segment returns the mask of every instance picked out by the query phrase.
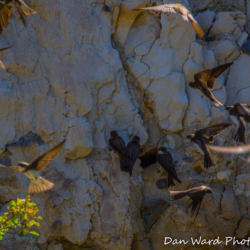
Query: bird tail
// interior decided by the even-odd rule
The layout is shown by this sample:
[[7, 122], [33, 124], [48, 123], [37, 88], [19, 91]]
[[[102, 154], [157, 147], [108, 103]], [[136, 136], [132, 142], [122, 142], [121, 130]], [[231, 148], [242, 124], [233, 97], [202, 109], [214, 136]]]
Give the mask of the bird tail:
[[170, 191], [170, 201], [174, 201], [182, 198], [188, 195], [188, 191]]
[[205, 33], [204, 32], [200, 26], [197, 22], [190, 13], [189, 15], [188, 13], [188, 17], [192, 26], [192, 27], [198, 36], [202, 38], [203, 37]]
[[205, 152], [204, 157], [204, 168], [207, 169], [213, 166], [215, 166], [215, 165], [212, 159], [211, 158], [210, 154], [206, 154]]
[[53, 188], [54, 187], [54, 183], [51, 182], [46, 180], [41, 177], [40, 177], [38, 182], [31, 181], [30, 185], [28, 189], [28, 193], [39, 193]]
[[237, 131], [234, 139], [238, 142], [246, 144], [245, 139], [245, 133], [241, 131], [243, 130], [240, 129], [240, 126]]
[[168, 187], [175, 186], [175, 184], [173, 180], [173, 178], [169, 173], [168, 176]]
[[212, 101], [215, 106], [220, 107], [218, 106], [223, 106], [223, 104], [218, 101], [214, 96], [210, 90], [209, 93], [210, 91], [209, 96], [210, 100]]

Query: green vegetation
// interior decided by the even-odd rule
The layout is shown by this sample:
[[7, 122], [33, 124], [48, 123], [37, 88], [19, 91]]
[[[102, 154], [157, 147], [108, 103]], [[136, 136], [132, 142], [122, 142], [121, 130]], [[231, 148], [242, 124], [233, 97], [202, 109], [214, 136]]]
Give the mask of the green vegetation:
[[26, 199], [17, 199], [17, 201], [16, 202], [12, 200], [8, 208], [8, 212], [4, 213], [4, 215], [0, 217], [0, 240], [2, 240], [5, 235], [5, 233], [11, 233], [11, 229], [19, 227], [21, 229], [18, 233], [19, 236], [23, 236], [29, 233], [38, 236], [40, 235], [36, 232], [35, 231], [31, 231], [33, 227], [40, 227], [40, 223], [35, 220], [42, 220], [42, 217], [35, 217], [39, 210], [35, 203], [31, 202], [30, 201], [30, 196], [27, 196]]

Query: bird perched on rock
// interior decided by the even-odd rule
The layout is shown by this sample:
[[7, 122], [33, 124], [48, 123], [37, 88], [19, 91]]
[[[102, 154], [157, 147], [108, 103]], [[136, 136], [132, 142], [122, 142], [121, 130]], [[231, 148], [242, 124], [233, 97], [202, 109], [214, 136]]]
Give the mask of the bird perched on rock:
[[140, 138], [138, 136], [134, 136], [131, 142], [128, 143], [126, 151], [127, 159], [126, 167], [128, 167], [130, 176], [132, 176], [133, 167], [140, 153]]
[[127, 151], [126, 146], [124, 141], [123, 138], [118, 135], [117, 131], [112, 131], [110, 134], [111, 138], [109, 140], [109, 144], [112, 148], [118, 152], [120, 163], [120, 169], [125, 172], [128, 172], [129, 170], [128, 166], [125, 166], [125, 165], [127, 162], [126, 149]]
[[191, 210], [191, 214], [192, 218], [194, 215], [194, 219], [193, 223], [195, 221], [197, 216], [200, 209], [201, 204], [204, 197], [207, 193], [213, 193], [212, 189], [206, 186], [198, 186], [200, 187], [196, 187], [183, 191], [170, 191], [170, 201], [174, 201], [182, 198], [186, 196], [188, 196], [190, 199], [189, 203], [190, 203], [187, 209], [191, 207], [192, 206]]
[[27, 26], [27, 21], [26, 16], [32, 14], [36, 14], [36, 12], [30, 8], [21, 0], [0, 0], [0, 33], [2, 33], [4, 27], [6, 28], [9, 22], [9, 19], [11, 14], [11, 10], [14, 6], [15, 7], [24, 25]]
[[250, 122], [250, 106], [248, 106], [245, 104], [237, 103], [233, 106], [227, 106], [226, 109], [229, 113], [230, 117], [235, 125], [236, 125], [237, 131], [235, 136], [235, 140], [238, 142], [246, 144], [245, 143], [245, 134], [246, 126], [245, 121], [248, 122]]
[[180, 183], [182, 183], [181, 182], [178, 177], [175, 169], [175, 165], [173, 159], [171, 155], [167, 150], [165, 147], [161, 147], [158, 149], [158, 153], [156, 157], [157, 159], [157, 160], [162, 167], [168, 172], [168, 187], [173, 186], [175, 186], [173, 179], [174, 179]]
[[208, 69], [201, 71], [198, 73], [194, 75], [194, 77], [195, 81], [191, 81], [189, 84], [190, 87], [195, 89], [203, 96], [211, 100], [215, 106], [219, 106], [222, 105], [214, 96], [211, 91], [213, 88], [217, 78], [229, 68], [233, 63], [234, 62], [232, 62], [222, 65], [221, 65], [212, 69]]
[[28, 190], [29, 193], [37, 193], [45, 191], [50, 189], [54, 187], [54, 183], [48, 181], [40, 176], [39, 171], [43, 169], [49, 162], [53, 160], [62, 148], [65, 142], [65, 140], [50, 150], [46, 152], [40, 156], [30, 164], [25, 162], [19, 162], [16, 166], [12, 166], [8, 167], [1, 165], [0, 166], [8, 169], [12, 169], [23, 173], [29, 178], [31, 182], [29, 187]]
[[193, 134], [188, 135], [187, 138], [191, 140], [191, 141], [199, 150], [204, 156], [204, 168], [206, 169], [216, 165], [214, 163], [213, 161], [212, 161], [210, 152], [208, 146], [207, 148], [207, 144], [215, 142], [214, 141], [214, 137], [220, 134], [223, 130], [232, 125], [232, 123], [221, 123], [199, 130], [198, 130]]
[[0, 49], [0, 52], [8, 49], [12, 47], [10, 45], [9, 47], [5, 47]]
[[166, 14], [171, 13], [179, 13], [181, 14], [184, 21], [189, 22], [196, 33], [199, 37], [203, 37], [204, 36], [204, 32], [200, 26], [194, 18], [189, 10], [184, 6], [181, 4], [178, 3], [174, 4], [166, 4], [162, 5], [154, 6], [143, 8], [134, 9], [135, 11], [142, 10], [153, 11], [159, 13], [157, 12], [162, 12]]

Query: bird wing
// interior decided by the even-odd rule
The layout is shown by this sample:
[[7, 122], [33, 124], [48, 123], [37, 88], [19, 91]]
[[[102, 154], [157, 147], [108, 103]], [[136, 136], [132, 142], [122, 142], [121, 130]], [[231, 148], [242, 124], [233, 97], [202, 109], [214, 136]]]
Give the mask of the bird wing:
[[215, 83], [217, 78], [227, 70], [233, 63], [232, 61], [231, 63], [227, 63], [219, 66], [212, 69], [210, 76], [207, 82], [207, 87], [211, 89], [213, 89]]
[[[8, 49], [12, 47], [10, 45], [9, 47], [5, 47], [0, 49], [0, 52]], [[0, 13], [0, 15], [1, 15], [1, 14]]]
[[199, 132], [202, 134], [200, 135], [210, 138], [212, 136], [214, 137], [220, 134], [223, 130], [232, 125], [232, 123], [221, 123], [214, 125], [200, 130], [195, 133]]
[[209, 78], [212, 71], [211, 69], [208, 69], [201, 71], [194, 75], [194, 77], [195, 81], [200, 83], [204, 88], [207, 88], [207, 82]]
[[184, 191], [170, 191], [170, 201], [174, 201], [182, 198], [188, 195], [188, 191], [186, 190]]
[[239, 103], [237, 103], [233, 106], [236, 108], [237, 112], [240, 116], [249, 116], [250, 114], [250, 107], [248, 105]]
[[176, 172], [175, 167], [171, 154], [169, 152], [165, 154], [159, 154], [155, 157], [157, 157], [157, 160], [160, 164], [168, 173], [170, 175], [177, 181], [180, 183], [181, 183], [181, 182], [178, 177]]
[[6, 28], [9, 22], [8, 23], [11, 13], [11, 8], [10, 8], [3, 4], [0, 4], [0, 33], [2, 33], [4, 27]]
[[109, 141], [109, 145], [119, 153], [120, 153], [120, 154], [125, 156], [126, 154], [126, 146], [124, 140], [123, 141], [122, 137], [118, 136], [115, 137], [110, 139]]
[[62, 148], [66, 140], [63, 141], [53, 148], [46, 152], [42, 155], [40, 156], [34, 161], [26, 168], [26, 171], [33, 170], [39, 171], [45, 167], [49, 162], [53, 160]]
[[208, 147], [212, 150], [216, 152], [228, 154], [244, 154], [250, 152], [250, 144], [246, 145], [234, 146], [228, 147], [224, 147], [208, 145]]
[[195, 221], [197, 216], [200, 209], [201, 204], [204, 197], [206, 193], [206, 190], [200, 187], [201, 188], [192, 189], [188, 194], [192, 201], [191, 206], [192, 204], [191, 212], [191, 216], [193, 217], [194, 215], [194, 221]]
[[189, 20], [191, 25], [192, 25], [192, 27], [198, 36], [202, 38], [204, 35], [205, 34], [203, 30], [198, 23], [194, 18], [190, 12], [187, 16], [188, 20]]
[[245, 143], [245, 138], [246, 124], [243, 118], [243, 117], [240, 116], [238, 117], [239, 121], [239, 126], [235, 136], [235, 140], [238, 142], [246, 144]]
[[12, 0], [18, 13], [19, 13], [19, 15], [25, 27], [26, 25], [27, 27], [28, 21], [27, 23], [26, 15], [22, 8], [21, 9], [21, 5], [24, 4], [19, 0]]
[[144, 8], [132, 9], [135, 10], [144, 10], [157, 12], [161, 12], [166, 14], [171, 13], [176, 13], [175, 9], [174, 9], [173, 5], [165, 4], [163, 5], [161, 5], [149, 7]]
[[140, 153], [140, 145], [132, 142], [129, 142], [128, 146], [127, 147], [127, 153], [128, 159], [129, 171], [131, 177], [132, 175], [133, 167]]

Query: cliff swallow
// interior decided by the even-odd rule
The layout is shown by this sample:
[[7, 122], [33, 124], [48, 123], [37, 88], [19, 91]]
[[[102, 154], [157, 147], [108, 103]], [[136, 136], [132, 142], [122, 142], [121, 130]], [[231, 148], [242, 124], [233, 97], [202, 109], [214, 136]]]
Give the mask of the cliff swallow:
[[6, 28], [9, 22], [10, 17], [12, 8], [15, 7], [18, 12], [21, 19], [24, 25], [27, 26], [27, 21], [26, 16], [32, 14], [36, 14], [36, 12], [30, 8], [21, 0], [0, 0], [0, 35], [2, 32], [4, 27]]
[[178, 177], [175, 169], [175, 165], [173, 159], [171, 155], [167, 150], [165, 147], [161, 147], [158, 149], [158, 153], [156, 157], [157, 159], [157, 160], [162, 167], [168, 172], [168, 187], [173, 186], [175, 186], [173, 179], [174, 179], [180, 183], [182, 183], [181, 182]]
[[109, 144], [112, 148], [118, 152], [120, 163], [120, 169], [125, 172], [128, 172], [129, 170], [129, 169], [126, 165], [125, 167], [126, 159], [126, 146], [124, 141], [123, 138], [118, 135], [117, 131], [112, 131], [110, 134], [111, 138], [109, 140]]
[[197, 216], [200, 209], [201, 204], [204, 197], [207, 193], [209, 193], [213, 194], [213, 193], [212, 189], [206, 186], [201, 186], [193, 188], [183, 191], [170, 191], [170, 201], [174, 201], [182, 198], [186, 196], [189, 196], [190, 200], [189, 203], [190, 203], [187, 209], [191, 207], [192, 205], [191, 212], [191, 216], [193, 217], [194, 215], [194, 219], [193, 223], [195, 221]]
[[246, 144], [245, 143], [245, 134], [246, 126], [245, 121], [250, 122], [250, 106], [248, 106], [245, 104], [237, 103], [233, 106], [227, 106], [226, 109], [229, 113], [231, 119], [235, 125], [237, 129], [236, 135], [235, 136], [235, 140], [238, 142]]
[[126, 154], [128, 158], [127, 159], [127, 166], [129, 169], [129, 173], [131, 177], [132, 175], [133, 167], [140, 153], [140, 138], [138, 136], [134, 136], [131, 142], [128, 143], [127, 147]]
[[215, 106], [219, 106], [222, 105], [214, 96], [211, 91], [213, 88], [217, 78], [229, 68], [233, 63], [234, 62], [232, 62], [214, 68], [212, 69], [208, 69], [201, 71], [198, 73], [194, 75], [194, 77], [195, 81], [191, 81], [189, 84], [190, 87], [195, 89], [203, 96], [211, 100]]
[[5, 47], [0, 49], [0, 52], [8, 49], [12, 47], [10, 45], [9, 47]]
[[203, 37], [204, 36], [204, 32], [200, 26], [194, 18], [189, 10], [184, 6], [181, 4], [178, 3], [174, 4], [166, 4], [162, 5], [154, 6], [144, 8], [132, 9], [135, 10], [142, 10], [153, 11], [157, 13], [160, 12], [162, 12], [166, 14], [173, 13], [179, 13], [181, 14], [184, 21], [189, 22], [196, 33], [199, 37]]
[[62, 148], [65, 142], [65, 140], [64, 140], [56, 146], [43, 154], [40, 156], [30, 164], [25, 162], [19, 162], [16, 166], [12, 166], [8, 167], [1, 165], [0, 166], [8, 169], [12, 169], [23, 173], [29, 178], [31, 182], [29, 187], [28, 189], [28, 193], [37, 193], [45, 191], [50, 189], [54, 187], [54, 183], [48, 181], [40, 176], [39, 171], [43, 169], [49, 162], [53, 160]]
[[210, 152], [208, 146], [207, 148], [207, 144], [215, 142], [214, 141], [214, 137], [220, 134], [223, 130], [232, 125], [232, 123], [221, 123], [199, 130], [198, 130], [193, 134], [188, 135], [187, 138], [191, 140], [192, 142], [199, 150], [204, 156], [204, 168], [206, 169], [212, 167], [210, 166], [215, 166], [214, 162], [212, 161]]

